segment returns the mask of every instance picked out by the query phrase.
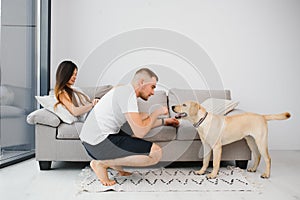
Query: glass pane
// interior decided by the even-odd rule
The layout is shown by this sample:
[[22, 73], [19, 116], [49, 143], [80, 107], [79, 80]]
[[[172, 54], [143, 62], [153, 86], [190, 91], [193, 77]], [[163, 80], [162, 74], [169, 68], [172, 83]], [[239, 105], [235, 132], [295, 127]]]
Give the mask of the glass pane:
[[36, 108], [36, 102], [34, 98], [36, 92], [35, 35], [36, 28], [35, 19], [35, 0], [1, 0], [1, 33], [0, 31], [1, 39], [0, 43], [1, 47], [0, 89], [1, 116], [0, 121], [1, 130], [0, 135], [0, 165], [4, 165], [29, 156], [34, 154], [34, 127], [26, 122], [26, 116]]

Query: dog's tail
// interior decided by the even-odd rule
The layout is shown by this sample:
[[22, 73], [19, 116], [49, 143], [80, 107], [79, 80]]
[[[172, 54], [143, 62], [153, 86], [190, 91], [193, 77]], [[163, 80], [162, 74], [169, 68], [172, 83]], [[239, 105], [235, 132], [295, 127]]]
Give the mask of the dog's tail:
[[291, 114], [289, 112], [285, 112], [285, 113], [278, 114], [264, 115], [263, 115], [264, 117], [267, 121], [272, 120], [283, 120], [287, 119], [291, 117]]

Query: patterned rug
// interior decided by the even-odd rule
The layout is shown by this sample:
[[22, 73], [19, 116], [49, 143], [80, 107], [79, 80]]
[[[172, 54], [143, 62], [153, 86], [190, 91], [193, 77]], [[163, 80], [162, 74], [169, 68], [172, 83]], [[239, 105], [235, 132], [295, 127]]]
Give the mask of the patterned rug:
[[[109, 177], [115, 180], [116, 184], [112, 186], [103, 186], [97, 178], [95, 174], [90, 167], [87, 167], [82, 170], [79, 176], [79, 192], [97, 192], [114, 191], [135, 192], [158, 191], [156, 192], [169, 191], [254, 191], [254, 185], [249, 182], [244, 175], [245, 171], [238, 168], [232, 167], [231, 166], [226, 168], [221, 168], [216, 179], [208, 179], [203, 175], [199, 175], [195, 174], [195, 168], [163, 168], [153, 169], [145, 168], [125, 169], [133, 173], [131, 176], [124, 177], [120, 176], [113, 170], [109, 170]], [[212, 169], [208, 168], [207, 173], [210, 173]]]

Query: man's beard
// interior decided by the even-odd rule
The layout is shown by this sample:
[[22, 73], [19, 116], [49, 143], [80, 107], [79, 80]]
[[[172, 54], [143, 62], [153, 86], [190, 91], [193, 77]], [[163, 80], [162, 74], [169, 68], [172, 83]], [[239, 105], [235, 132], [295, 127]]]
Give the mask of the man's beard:
[[144, 96], [143, 94], [139, 97], [145, 101], [147, 101], [149, 97], [148, 96]]

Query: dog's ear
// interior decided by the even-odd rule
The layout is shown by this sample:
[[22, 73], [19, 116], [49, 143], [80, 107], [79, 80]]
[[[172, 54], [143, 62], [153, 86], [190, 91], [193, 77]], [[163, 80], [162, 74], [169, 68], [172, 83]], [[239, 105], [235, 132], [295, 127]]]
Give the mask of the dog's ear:
[[193, 116], [197, 115], [199, 109], [200, 111], [201, 107], [198, 103], [194, 102], [192, 102], [190, 107], [190, 111], [189, 111], [191, 116]]

